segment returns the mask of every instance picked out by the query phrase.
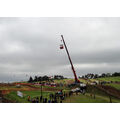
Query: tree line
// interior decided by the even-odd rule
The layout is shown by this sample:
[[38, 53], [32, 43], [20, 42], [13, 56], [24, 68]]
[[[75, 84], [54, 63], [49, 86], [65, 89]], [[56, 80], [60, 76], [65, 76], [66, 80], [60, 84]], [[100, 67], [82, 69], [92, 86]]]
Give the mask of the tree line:
[[88, 79], [93, 79], [107, 77], [115, 77], [120, 76], [120, 72], [116, 72], [112, 73], [107, 73], [97, 74], [89, 73], [80, 77], [79, 75], [79, 78]]
[[31, 75], [28, 81], [28, 82], [33, 83], [31, 82], [35, 82], [48, 81], [52, 81], [56, 79], [59, 80], [64, 79], [64, 76], [60, 75], [55, 75], [50, 77], [46, 75], [44, 76], [35, 76], [34, 79]]

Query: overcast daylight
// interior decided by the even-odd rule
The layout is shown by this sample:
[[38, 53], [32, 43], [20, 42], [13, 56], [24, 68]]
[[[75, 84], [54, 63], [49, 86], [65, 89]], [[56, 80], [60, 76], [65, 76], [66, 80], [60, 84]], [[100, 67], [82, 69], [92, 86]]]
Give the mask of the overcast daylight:
[[71, 68], [65, 49], [60, 50], [59, 45], [60, 47], [61, 41], [61, 35], [63, 35], [69, 51], [77, 74], [79, 76], [89, 73], [95, 73], [99, 74], [105, 72], [105, 73], [120, 72], [120, 55], [119, 57], [120, 49], [120, 18], [84, 18], [80, 17], [76, 18], [63, 18], [59, 17], [55, 18], [25, 18], [2, 18], [1, 16], [0, 21], [0, 82], [9, 82], [25, 80], [27, 81], [29, 78], [29, 76], [42, 75], [49, 75], [47, 76], [56, 75], [62, 75], [69, 78], [73, 78], [73, 74]]

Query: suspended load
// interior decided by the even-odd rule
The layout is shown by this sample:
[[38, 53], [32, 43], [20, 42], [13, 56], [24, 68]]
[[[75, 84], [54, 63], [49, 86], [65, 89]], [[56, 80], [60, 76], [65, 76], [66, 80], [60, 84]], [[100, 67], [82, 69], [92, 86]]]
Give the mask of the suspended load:
[[60, 49], [63, 49], [64, 48], [62, 43], [60, 46]]

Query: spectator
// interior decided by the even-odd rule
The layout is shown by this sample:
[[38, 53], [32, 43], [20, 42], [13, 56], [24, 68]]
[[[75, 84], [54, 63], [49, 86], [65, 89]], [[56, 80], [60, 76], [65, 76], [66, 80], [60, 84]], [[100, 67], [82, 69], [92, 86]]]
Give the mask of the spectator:
[[47, 103], [47, 98], [43, 99], [45, 100], [45, 103]]
[[39, 103], [39, 97], [36, 97], [36, 103]]
[[30, 96], [28, 96], [28, 101], [30, 101]]
[[42, 102], [42, 98], [43, 99], [41, 95], [40, 97], [40, 102]]

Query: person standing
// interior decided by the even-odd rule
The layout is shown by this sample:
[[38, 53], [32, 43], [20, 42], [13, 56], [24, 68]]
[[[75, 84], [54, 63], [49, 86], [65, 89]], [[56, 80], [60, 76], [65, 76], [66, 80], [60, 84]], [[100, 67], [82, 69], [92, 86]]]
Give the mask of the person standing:
[[28, 101], [30, 101], [30, 96], [28, 96]]

